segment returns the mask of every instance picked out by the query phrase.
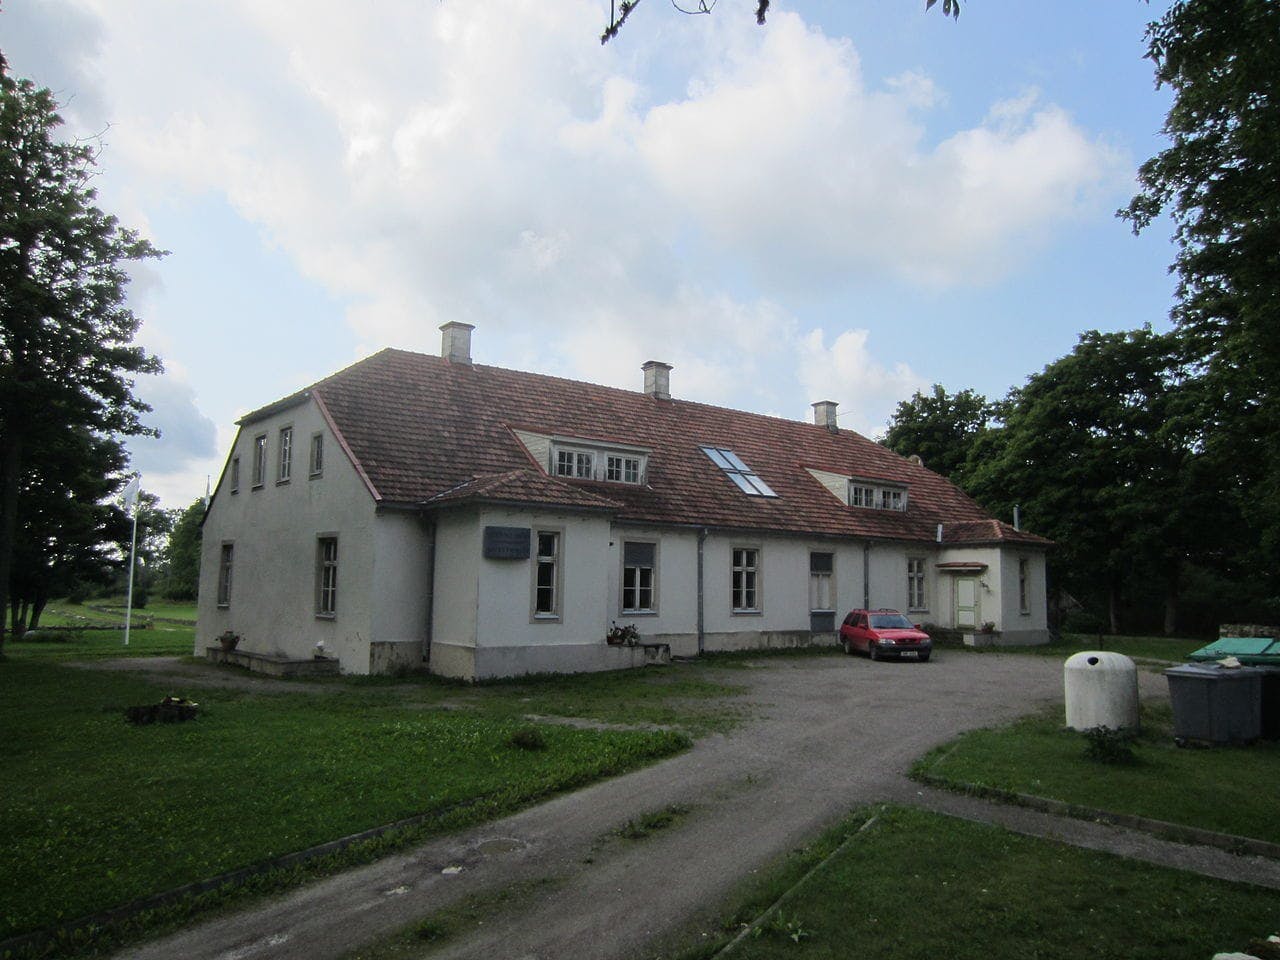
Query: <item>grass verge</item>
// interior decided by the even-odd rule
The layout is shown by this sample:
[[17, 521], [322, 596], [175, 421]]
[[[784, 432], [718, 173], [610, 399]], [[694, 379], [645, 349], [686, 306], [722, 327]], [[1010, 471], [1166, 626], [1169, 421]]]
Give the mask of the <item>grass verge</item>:
[[1004, 727], [972, 731], [928, 753], [913, 766], [912, 774], [960, 789], [970, 785], [1042, 797], [1280, 844], [1280, 820], [1276, 816], [1276, 784], [1280, 782], [1280, 742], [1262, 742], [1246, 748], [1182, 749], [1173, 743], [1171, 709], [1167, 703], [1148, 703], [1142, 709], [1143, 731], [1132, 745], [1136, 763], [1122, 765], [1101, 764], [1085, 758], [1086, 740], [1081, 733], [1064, 728], [1060, 709], [1024, 718]]
[[[223, 690], [176, 690], [134, 673], [73, 670], [21, 649], [0, 666], [0, 775], [8, 787], [0, 797], [0, 834], [9, 839], [0, 860], [0, 939], [55, 925], [120, 904], [412, 815], [438, 812], [440, 829], [454, 829], [502, 815], [537, 799], [637, 767], [687, 747], [688, 736], [676, 730], [594, 730], [539, 724], [544, 750], [521, 749], [510, 742], [515, 731], [528, 725], [506, 695], [421, 682], [383, 690], [353, 684], [262, 695]], [[637, 677], [639, 709], [630, 711], [622, 683], [588, 678], [579, 699], [568, 682], [542, 690], [532, 681], [517, 699], [547, 714], [571, 701], [575, 711], [680, 714], [663, 708], [652, 678]], [[201, 701], [202, 715], [194, 723], [133, 727], [123, 720], [123, 708], [182, 693]], [[428, 827], [364, 847], [381, 852], [432, 832]], [[467, 709], [435, 710], [447, 699], [464, 701]]]
[[1205, 639], [1140, 636], [1122, 636], [1064, 633], [1058, 641], [1046, 645], [1030, 646], [956, 647], [967, 652], [1014, 654], [1054, 657], [1065, 659], [1078, 652], [1101, 650], [1120, 653], [1140, 661], [1181, 662], [1190, 654], [1210, 641]]
[[159, 623], [149, 627], [130, 631], [129, 644], [124, 646], [124, 630], [76, 630], [36, 631], [36, 639], [6, 640], [5, 657], [29, 660], [89, 660], [152, 656], [176, 656], [191, 655], [194, 643], [194, 627]]
[[1096, 960], [1201, 960], [1219, 950], [1239, 949], [1275, 930], [1280, 919], [1274, 891], [1205, 878], [1015, 834], [1001, 829], [917, 810], [891, 807], [837, 855], [831, 856], [868, 818], [862, 810], [752, 883], [718, 930], [707, 932], [701, 943], [678, 954], [681, 960], [709, 960], [774, 904], [764, 922], [722, 955], [733, 960], [787, 956], [876, 960], [983, 960], [1000, 957], [1072, 960], [1086, 954]]

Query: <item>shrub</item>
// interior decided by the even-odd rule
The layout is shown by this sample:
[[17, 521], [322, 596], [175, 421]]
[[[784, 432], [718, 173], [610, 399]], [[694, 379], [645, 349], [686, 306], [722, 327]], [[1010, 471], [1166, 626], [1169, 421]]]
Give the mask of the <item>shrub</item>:
[[1083, 735], [1086, 741], [1085, 758], [1091, 761], [1111, 765], [1134, 765], [1138, 763], [1138, 758], [1131, 747], [1136, 738], [1134, 732], [1123, 729], [1113, 729], [1106, 726], [1100, 726], [1083, 731]]
[[543, 732], [539, 727], [530, 725], [517, 728], [511, 735], [508, 741], [511, 746], [528, 751], [538, 751], [546, 749], [547, 745]]

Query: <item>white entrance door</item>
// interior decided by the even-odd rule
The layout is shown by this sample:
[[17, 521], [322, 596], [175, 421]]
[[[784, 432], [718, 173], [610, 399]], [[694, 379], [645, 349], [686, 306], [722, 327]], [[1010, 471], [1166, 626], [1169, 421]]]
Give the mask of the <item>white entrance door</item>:
[[955, 624], [958, 629], [975, 629], [978, 623], [979, 611], [979, 602], [976, 578], [960, 577], [955, 580]]

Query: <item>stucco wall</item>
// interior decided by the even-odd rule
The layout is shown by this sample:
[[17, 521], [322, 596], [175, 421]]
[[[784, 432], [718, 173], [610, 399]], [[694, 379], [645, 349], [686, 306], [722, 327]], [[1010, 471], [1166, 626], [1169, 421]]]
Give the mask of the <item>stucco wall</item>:
[[479, 647], [509, 647], [525, 645], [602, 644], [610, 619], [608, 609], [610, 524], [606, 516], [487, 508], [480, 512], [479, 529], [489, 525], [529, 528], [532, 532], [531, 554], [536, 554], [536, 530], [560, 532], [560, 612], [556, 619], [536, 618], [532, 616], [534, 560], [511, 560], [479, 559], [479, 598], [476, 642]]
[[[1002, 642], [1034, 644], [1049, 642], [1045, 569], [1045, 556], [1042, 551], [1007, 547], [1001, 551], [999, 573], [1002, 601], [1001, 620]], [[1022, 559], [1028, 563], [1028, 611], [1021, 611], [1019, 573], [1019, 563]]]
[[[199, 655], [226, 629], [240, 633], [245, 651], [305, 658], [313, 655], [316, 642], [323, 639], [327, 654], [338, 657], [344, 672], [367, 672], [370, 640], [373, 634], [374, 501], [311, 401], [241, 429], [230, 456], [240, 456], [239, 492], [231, 493], [230, 460], [204, 522], [199, 606], [195, 651]], [[317, 537], [322, 534], [338, 536], [338, 614], [330, 620], [316, 617]], [[221, 546], [225, 541], [233, 544], [232, 586], [229, 605], [219, 608], [217, 600]], [[279, 430], [289, 424], [294, 428], [291, 479], [278, 484]], [[253, 438], [265, 432], [267, 439], [266, 476], [262, 486], [253, 488]], [[308, 459], [311, 436], [318, 431], [324, 438], [323, 475], [309, 478]]]
[[375, 547], [372, 583], [372, 638], [375, 645], [371, 652], [370, 672], [375, 673], [421, 665], [425, 648], [427, 610], [430, 591], [430, 536], [428, 522], [417, 513], [384, 511], [378, 514], [374, 525]]
[[[672, 643], [675, 655], [691, 655], [697, 652], [697, 533], [689, 530], [670, 530], [622, 525], [612, 529], [608, 565], [609, 613], [611, 622], [635, 625], [644, 641]], [[623, 544], [628, 541], [656, 543], [656, 614], [622, 612]]]
[[477, 630], [479, 573], [481, 538], [477, 512], [469, 510], [455, 510], [436, 514], [436, 552], [430, 663], [430, 670], [445, 676], [470, 677], [473, 666]]

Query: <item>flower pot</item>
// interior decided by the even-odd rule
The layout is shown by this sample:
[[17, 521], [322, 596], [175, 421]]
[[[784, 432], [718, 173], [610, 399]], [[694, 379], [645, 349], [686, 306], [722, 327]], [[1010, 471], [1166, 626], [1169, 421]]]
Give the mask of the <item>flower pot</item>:
[[235, 650], [238, 644], [240, 637], [237, 635], [228, 633], [219, 636], [218, 639], [222, 650], [228, 652]]

